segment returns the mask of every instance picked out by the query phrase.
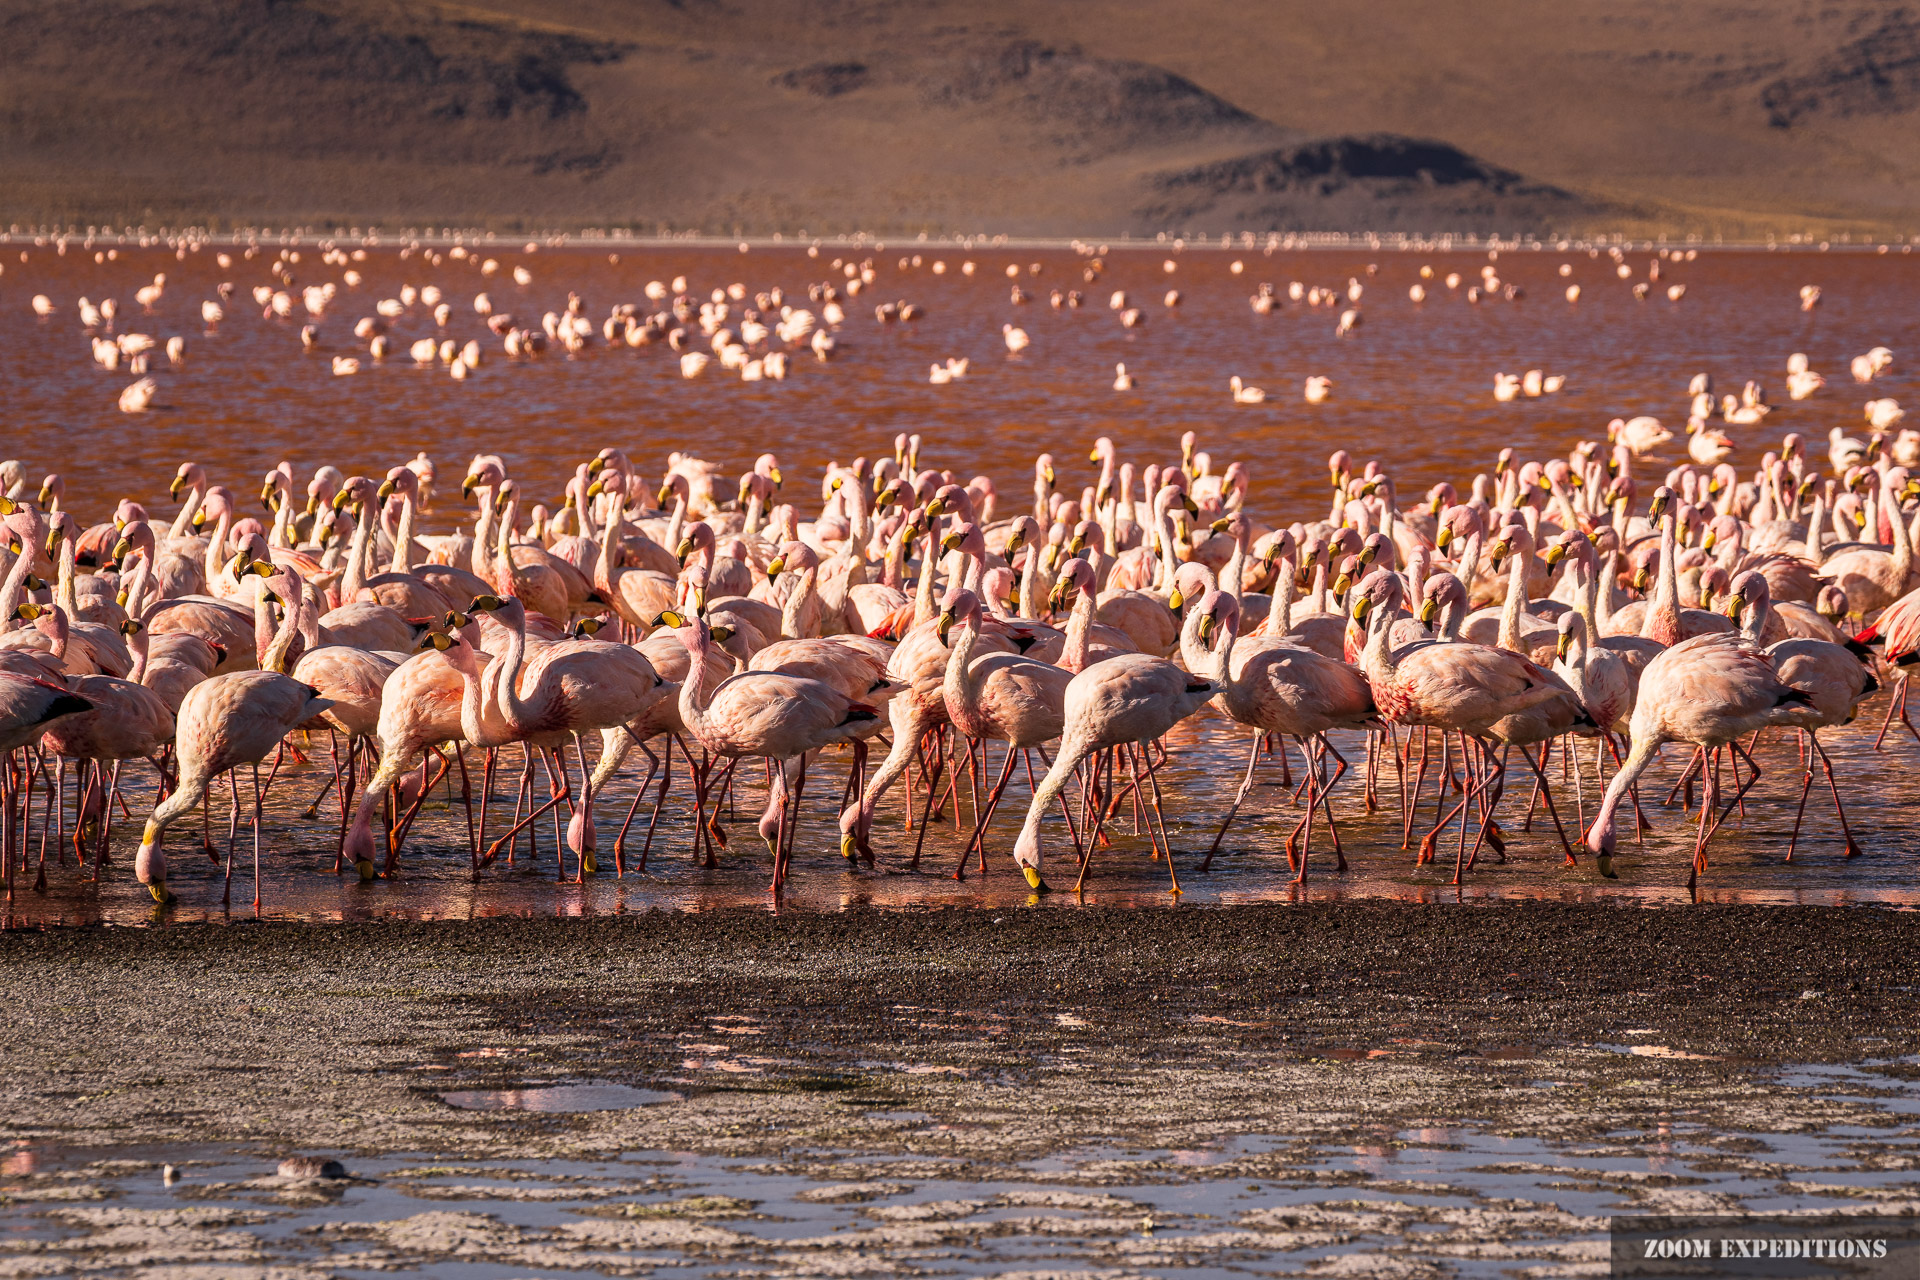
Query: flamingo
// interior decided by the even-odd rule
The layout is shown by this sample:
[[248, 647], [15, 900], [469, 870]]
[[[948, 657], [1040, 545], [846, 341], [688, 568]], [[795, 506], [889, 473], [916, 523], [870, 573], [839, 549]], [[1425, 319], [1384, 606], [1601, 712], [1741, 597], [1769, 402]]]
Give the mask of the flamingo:
[[[192, 688], [183, 700], [174, 726], [180, 774], [177, 788], [157, 804], [145, 825], [135, 864], [137, 880], [148, 887], [155, 902], [166, 904], [175, 898], [166, 885], [167, 866], [162, 843], [166, 828], [206, 800], [212, 780], [244, 764], [252, 766], [254, 777], [255, 908], [259, 906], [259, 829], [262, 818], [262, 800], [258, 780], [258, 764], [295, 728], [332, 705], [310, 686], [276, 672], [250, 671], [218, 675]], [[227, 871], [231, 879], [231, 843]]]
[[1713, 817], [1719, 798], [1717, 755], [1706, 775], [1699, 827], [1688, 887], [1695, 888], [1710, 837], [1759, 778], [1759, 768], [1737, 740], [1764, 727], [1801, 727], [1817, 718], [1807, 693], [1784, 684], [1765, 655], [1744, 634], [1714, 632], [1679, 642], [1654, 659], [1643, 674], [1632, 720], [1632, 747], [1624, 765], [1611, 782], [1586, 839], [1587, 847], [1597, 855], [1601, 875], [1612, 876], [1611, 860], [1615, 847], [1614, 812], [1620, 798], [1648, 768], [1662, 744], [1671, 741], [1687, 742], [1710, 754], [1727, 747], [1748, 766], [1751, 774], [1719, 817]]
[[772, 888], [777, 893], [785, 883], [804, 772], [791, 784], [786, 773], [791, 762], [832, 743], [854, 740], [879, 713], [871, 705], [849, 699], [824, 682], [773, 672], [744, 672], [728, 678], [710, 691], [707, 686], [708, 659], [718, 638], [703, 619], [667, 610], [657, 622], [674, 629], [690, 655], [691, 667], [678, 695], [680, 718], [705, 749], [720, 758], [762, 757], [774, 762], [774, 795], [769, 807], [777, 810], [778, 823], [773, 832], [764, 831], [774, 860]]

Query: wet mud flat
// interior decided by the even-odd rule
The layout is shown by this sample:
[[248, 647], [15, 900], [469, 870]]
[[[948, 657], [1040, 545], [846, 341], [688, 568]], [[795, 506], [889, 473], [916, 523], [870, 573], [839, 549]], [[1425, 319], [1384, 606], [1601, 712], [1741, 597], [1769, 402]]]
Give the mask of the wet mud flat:
[[[294, 1280], [340, 1274], [781, 1276], [1600, 1275], [1614, 1212], [1920, 1212], [1920, 916], [1887, 908], [1705, 906], [1670, 910], [1529, 901], [1467, 907], [1348, 901], [1213, 908], [650, 913], [598, 918], [64, 929], [0, 934], [9, 1008], [0, 1040], [0, 1277], [153, 1275]], [[277, 1170], [295, 1153], [337, 1158], [344, 1169]]]

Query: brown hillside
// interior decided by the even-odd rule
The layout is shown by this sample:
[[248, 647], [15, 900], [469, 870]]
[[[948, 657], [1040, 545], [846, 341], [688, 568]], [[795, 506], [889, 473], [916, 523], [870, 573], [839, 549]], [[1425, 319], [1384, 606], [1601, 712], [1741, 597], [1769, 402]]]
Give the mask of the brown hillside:
[[319, 0], [15, 0], [0, 8], [0, 221], [483, 224], [500, 228], [599, 225], [655, 230], [1096, 234], [1280, 229], [1814, 231], [1904, 233], [1920, 161], [1920, 17], [1907, 10], [1772, 0], [1702, 6], [1380, 0], [1337, 5], [1196, 0], [1176, 7], [1100, 0], [828, 3], [823, 0], [491, 0], [470, 4]]

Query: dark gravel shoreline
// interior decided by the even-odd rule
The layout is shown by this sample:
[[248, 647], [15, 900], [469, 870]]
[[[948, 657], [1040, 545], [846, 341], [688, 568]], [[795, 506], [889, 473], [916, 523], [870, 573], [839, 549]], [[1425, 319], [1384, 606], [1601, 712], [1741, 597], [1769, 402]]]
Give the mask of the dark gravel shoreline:
[[[1883, 909], [1713, 906], [1655, 911], [1526, 901], [1464, 909], [1371, 901], [1183, 910], [652, 913], [593, 919], [59, 930], [0, 934], [10, 1007], [0, 1038], [0, 1136], [93, 1144], [220, 1141], [357, 1150], [553, 1154], [641, 1146], [776, 1154], [802, 1146], [950, 1155], [985, 1168], [1093, 1142], [1177, 1147], [1240, 1131], [1323, 1135], [1453, 1118], [1563, 1136], [1690, 1116], [1707, 1126], [1764, 1131], [1863, 1119], [1843, 1104], [1771, 1082], [1770, 1068], [1797, 1062], [1884, 1062], [1920, 1052], [1920, 916]], [[688, 1100], [642, 1111], [563, 1115], [454, 1111], [438, 1091], [587, 1078], [659, 1085]]]

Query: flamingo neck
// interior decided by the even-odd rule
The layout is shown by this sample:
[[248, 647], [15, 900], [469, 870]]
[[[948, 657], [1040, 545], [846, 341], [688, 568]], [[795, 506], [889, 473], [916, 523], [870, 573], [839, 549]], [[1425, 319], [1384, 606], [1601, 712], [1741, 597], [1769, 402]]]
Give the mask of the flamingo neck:
[[[289, 670], [288, 654], [299, 626], [300, 599], [297, 594], [287, 600], [282, 618], [269, 643], [259, 658], [259, 666], [263, 670], [287, 674]], [[264, 604], [264, 592], [258, 599]]]
[[1237, 536], [1234, 541], [1234, 547], [1218, 578], [1217, 588], [1238, 603], [1242, 600], [1247, 546], [1244, 536]]
[[498, 703], [507, 724], [516, 730], [523, 730], [532, 719], [533, 705], [522, 700], [518, 686], [525, 658], [526, 638], [524, 613], [516, 610], [511, 615], [506, 651], [502, 659], [502, 671], [497, 688]]
[[210, 536], [205, 555], [204, 569], [207, 580], [211, 583], [218, 578], [224, 556], [224, 549], [230, 524], [230, 513], [223, 511], [216, 524], [214, 533]]
[[958, 705], [970, 713], [975, 709], [977, 702], [969, 677], [969, 668], [979, 633], [979, 621], [976, 615], [955, 622], [958, 635], [950, 650], [943, 681], [943, 695], [950, 705]]
[[188, 536], [192, 518], [198, 512], [204, 496], [204, 484], [196, 481], [190, 488], [185, 502], [176, 516], [169, 530], [169, 537], [180, 538]]
[[922, 558], [919, 578], [916, 584], [914, 616], [914, 624], [919, 625], [931, 620], [936, 616], [935, 597], [935, 572], [939, 559], [939, 533], [930, 525]]
[[475, 525], [474, 542], [470, 566], [476, 575], [485, 579], [489, 576], [494, 524], [496, 518], [494, 486], [488, 485], [479, 488], [481, 499]]
[[1509, 577], [1508, 589], [1502, 612], [1496, 647], [1517, 653], [1522, 653], [1520, 619], [1527, 603], [1528, 583], [1528, 566], [1526, 562], [1531, 556], [1531, 550], [1523, 551], [1521, 547], [1515, 547]]
[[799, 570], [798, 579], [788, 593], [782, 608], [782, 639], [811, 639], [809, 633], [818, 631], [819, 598], [817, 588], [817, 567], [806, 567]]
[[1091, 645], [1091, 629], [1094, 612], [1094, 595], [1090, 590], [1078, 593], [1066, 628], [1065, 639], [1059, 663], [1061, 667], [1077, 674], [1086, 669]]
[[1178, 564], [1173, 548], [1175, 526], [1171, 516], [1171, 502], [1160, 504], [1156, 526], [1159, 536], [1160, 566], [1163, 580], [1157, 585], [1164, 591], [1171, 591]]
[[355, 599], [367, 576], [366, 570], [369, 547], [373, 540], [372, 534], [374, 515], [372, 504], [363, 501], [355, 526], [354, 533], [350, 542], [346, 566], [340, 589], [342, 603], [350, 603]]
[[390, 563], [390, 572], [401, 575], [410, 573], [412, 566], [412, 549], [415, 509], [412, 495], [403, 491], [399, 520], [393, 536], [394, 541], [393, 552]]
[[687, 500], [676, 495], [674, 508], [671, 513], [663, 541], [667, 548], [677, 548], [681, 537], [687, 511]]
[[1662, 519], [1660, 576], [1656, 584], [1654, 602], [1646, 612], [1642, 635], [1669, 647], [1680, 640], [1680, 613], [1678, 603], [1677, 560], [1675, 514], [1670, 510]]

